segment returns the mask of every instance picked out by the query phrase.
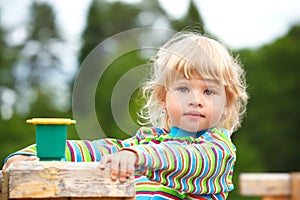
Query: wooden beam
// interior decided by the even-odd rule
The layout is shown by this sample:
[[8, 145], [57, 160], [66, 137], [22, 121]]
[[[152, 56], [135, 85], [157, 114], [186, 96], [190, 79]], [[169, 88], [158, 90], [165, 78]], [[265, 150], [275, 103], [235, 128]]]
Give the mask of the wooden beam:
[[270, 196], [275, 197], [282, 198], [291, 194], [291, 175], [287, 173], [245, 173], [240, 175], [239, 180], [239, 187], [240, 193], [244, 196]]
[[3, 178], [2, 170], [0, 170], [0, 200], [2, 200], [2, 186], [3, 182], [2, 184]]
[[266, 196], [261, 198], [263, 199], [261, 200], [289, 200], [291, 199], [287, 196]]
[[240, 190], [241, 195], [246, 196], [258, 196], [262, 197], [262, 200], [300, 200], [300, 172], [294, 172], [290, 173], [247, 173], [241, 174], [239, 178], [240, 178], [239, 182]]
[[[8, 168], [4, 175], [3, 191], [4, 195], [2, 200], [11, 199], [43, 198], [66, 198], [85, 199], [89, 198], [114, 199], [134, 199], [135, 194], [134, 177], [132, 176], [122, 183], [118, 180], [114, 181], [110, 178], [110, 169], [101, 170], [98, 162], [66, 162], [52, 161], [50, 162], [26, 161], [15, 163]], [[4, 190], [8, 187], [7, 191]]]
[[291, 174], [291, 200], [300, 200], [300, 172], [294, 172], [292, 173]]

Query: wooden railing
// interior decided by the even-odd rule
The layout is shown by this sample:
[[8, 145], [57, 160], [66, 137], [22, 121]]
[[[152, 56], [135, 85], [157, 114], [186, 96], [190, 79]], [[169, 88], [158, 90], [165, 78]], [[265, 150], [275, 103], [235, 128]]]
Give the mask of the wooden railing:
[[[2, 182], [0, 189], [1, 194], [0, 200], [17, 199], [51, 199], [53, 198], [67, 200], [71, 199], [82, 200], [90, 199], [113, 200], [122, 199], [131, 200], [135, 199], [135, 195], [134, 176], [130, 177], [124, 182], [115, 181], [111, 180], [109, 169], [101, 170], [98, 162], [61, 162], [55, 161], [47, 162], [27, 161], [12, 164], [4, 174], [4, 178], [0, 172], [0, 178]], [[300, 172], [295, 173], [244, 173], [239, 176], [239, 190], [242, 196], [258, 196], [265, 200], [300, 200]]]
[[113, 181], [110, 177], [109, 169], [101, 170], [98, 162], [63, 162], [53, 161], [47, 162], [28, 161], [15, 163], [7, 169], [2, 180], [2, 186], [1, 190], [2, 194], [2, 200], [15, 199], [48, 199], [55, 198], [67, 200], [68, 199], [74, 199], [78, 200], [83, 199], [105, 199], [110, 200], [124, 199], [131, 200], [135, 199], [135, 195], [134, 176], [130, 177], [124, 182], [120, 182], [119, 180]]
[[1, 179], [0, 188], [0, 200], [2, 200], [2, 185], [3, 177], [1, 169], [0, 172], [0, 181]]
[[300, 200], [300, 175], [299, 171], [294, 173], [245, 173], [240, 175], [239, 180], [239, 187], [241, 195], [246, 196], [258, 196], [262, 198], [262, 200]]

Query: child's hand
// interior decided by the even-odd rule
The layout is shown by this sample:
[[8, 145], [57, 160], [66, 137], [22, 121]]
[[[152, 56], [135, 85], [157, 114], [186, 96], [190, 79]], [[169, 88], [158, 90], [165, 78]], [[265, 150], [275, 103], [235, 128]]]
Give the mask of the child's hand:
[[137, 158], [135, 153], [131, 151], [124, 150], [118, 152], [114, 154], [108, 154], [103, 156], [101, 161], [100, 164], [100, 168], [103, 169], [105, 168], [107, 163], [111, 162], [111, 177], [114, 181], [115, 180], [119, 177], [120, 182], [122, 182], [126, 181], [126, 178], [130, 177], [134, 172], [135, 168], [134, 166]]
[[2, 173], [4, 173], [7, 168], [13, 163], [21, 161], [32, 161], [39, 160], [39, 158], [35, 156], [21, 155], [15, 155], [11, 157], [7, 160], [7, 161], [5, 165], [4, 165], [2, 169]]

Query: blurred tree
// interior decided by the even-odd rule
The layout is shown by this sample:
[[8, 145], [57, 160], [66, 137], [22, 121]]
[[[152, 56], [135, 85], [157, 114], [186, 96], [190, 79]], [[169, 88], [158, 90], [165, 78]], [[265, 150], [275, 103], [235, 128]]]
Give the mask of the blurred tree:
[[24, 131], [24, 122], [17, 117], [13, 117], [13, 109], [15, 98], [15, 80], [13, 75], [13, 71], [14, 67], [18, 60], [19, 48], [10, 44], [7, 39], [9, 32], [3, 28], [5, 27], [0, 26], [0, 130], [1, 134], [0, 135], [1, 147], [0, 160], [1, 164], [0, 167], [2, 166], [3, 160], [8, 154], [18, 147], [21, 148], [20, 143], [24, 142], [28, 142], [32, 143], [32, 141], [27, 139], [31, 137], [24, 135], [19, 135], [20, 131]]
[[[33, 117], [72, 117], [70, 111], [64, 107], [66, 105], [60, 99], [67, 99], [68, 93], [64, 93], [63, 96], [59, 96], [60, 89], [64, 87], [62, 77], [67, 75], [62, 72], [60, 53], [63, 49], [63, 41], [59, 34], [55, 21], [55, 16], [51, 6], [46, 3], [40, 3], [36, 1], [32, 1], [30, 21], [26, 29], [27, 33], [26, 38], [23, 42], [14, 46], [6, 39], [13, 30], [6, 31], [0, 26], [0, 113], [1, 121], [0, 119], [1, 162], [9, 153], [35, 142], [34, 127], [26, 124], [25, 119]], [[70, 98], [68, 104], [70, 105]]]
[[46, 3], [40, 3], [34, 2], [31, 9], [32, 15], [30, 22], [29, 31], [28, 37], [23, 48], [24, 59], [27, 63], [26, 67], [29, 72], [26, 78], [27, 85], [38, 86], [40, 87], [40, 84], [47, 80], [48, 72], [54, 69], [57, 70], [59, 65], [59, 58], [57, 54], [57, 48], [55, 48], [56, 43], [61, 42], [61, 38], [59, 35], [55, 22], [54, 14], [51, 6]]
[[14, 46], [11, 46], [7, 41], [8, 33], [1, 25], [0, 28], [0, 119], [8, 119], [13, 115], [14, 93], [15, 81], [13, 77], [13, 67], [17, 61], [17, 57], [19, 54], [19, 48]]
[[6, 31], [1, 25], [0, 27], [0, 77], [0, 83], [1, 87], [9, 87], [11, 88], [13, 84], [11, 83], [12, 77], [10, 69], [10, 67], [15, 59], [12, 58], [16, 58], [12, 55], [13, 48], [8, 45], [6, 39], [5, 41], [6, 35]]
[[278, 39], [272, 43], [264, 46], [258, 49], [241, 51], [241, 57], [244, 58], [244, 62], [248, 73], [249, 91], [251, 97], [248, 109], [247, 117], [238, 137], [244, 138], [260, 152], [258, 159], [261, 163], [263, 160], [267, 171], [290, 171], [299, 170], [300, 162], [300, 157], [296, 148], [300, 139], [298, 132], [299, 118], [300, 110], [298, 104], [300, 101], [300, 82], [299, 78], [300, 70], [300, 59], [299, 55], [300, 51], [300, 25], [296, 25], [290, 29], [286, 36]]
[[205, 34], [206, 33], [204, 23], [197, 7], [194, 0], [190, 0], [190, 1], [187, 13], [182, 18], [171, 20], [171, 22], [173, 29], [179, 31], [183, 29], [189, 28], [193, 28], [193, 27], [197, 29], [197, 31], [203, 34]]
[[[178, 31], [188, 27], [192, 27], [200, 29], [204, 33], [204, 24], [196, 6], [193, 0], [190, 1], [188, 12], [181, 19], [174, 19], [167, 14], [161, 7], [158, 0], [148, 1], [142, 1], [136, 4], [130, 4], [118, 1], [114, 2], [101, 1], [93, 0], [89, 10], [87, 20], [87, 25], [82, 36], [83, 40], [83, 45], [81, 49], [79, 60], [81, 64], [85, 58], [94, 47], [105, 39], [121, 32], [139, 27], [160, 26], [167, 28], [173, 29]], [[118, 15], [111, 14], [113, 13], [118, 13]]]
[[64, 109], [64, 104], [58, 99], [64, 98], [58, 94], [64, 86], [63, 77], [67, 75], [63, 71], [60, 52], [63, 50], [64, 42], [59, 33], [55, 20], [55, 16], [51, 6], [47, 3], [33, 1], [31, 8], [32, 15], [29, 22], [27, 38], [21, 46], [22, 51], [15, 72], [16, 87], [15, 89], [18, 93], [18, 105], [24, 105], [23, 107], [19, 106], [19, 110], [27, 114], [34, 115], [43, 113], [42, 110], [37, 113], [32, 113], [31, 109], [37, 101], [40, 96], [46, 95], [49, 99], [49, 103], [45, 108], [59, 111], [60, 109]]
[[[110, 37], [125, 31], [141, 27], [162, 27], [171, 29], [177, 31], [187, 28], [196, 29], [204, 32], [204, 26], [200, 15], [193, 1], [190, 1], [188, 12], [181, 19], [174, 19], [166, 13], [157, 0], [151, 1], [142, 1], [138, 3], [132, 4], [118, 1], [114, 2], [100, 1], [94, 0], [91, 5], [88, 14], [87, 26], [83, 34], [83, 45], [81, 50], [79, 63], [82, 63], [87, 56], [96, 46], [104, 40]], [[101, 78], [97, 89], [96, 100], [96, 108], [99, 121], [104, 132], [111, 135], [108, 136], [121, 138], [128, 137], [117, 125], [113, 116], [111, 106], [112, 99], [112, 94], [118, 80], [130, 70], [140, 65], [147, 63], [149, 57], [146, 58], [141, 52], [132, 52], [115, 59], [115, 60], [107, 69]], [[136, 113], [140, 105], [141, 101], [137, 100], [130, 102], [135, 105], [130, 106], [132, 117], [136, 122], [137, 118]], [[149, 34], [142, 39], [150, 43], [159, 40], [158, 36]], [[123, 43], [114, 45], [121, 46], [126, 46], [126, 41], [122, 41]], [[127, 119], [123, 119], [130, 122], [133, 120]], [[114, 46], [110, 46], [109, 48], [115, 48]], [[117, 52], [116, 48], [112, 50]], [[138, 41], [140, 38], [136, 38]], [[113, 13], [118, 13], [117, 15]], [[125, 118], [129, 116], [124, 116]]]

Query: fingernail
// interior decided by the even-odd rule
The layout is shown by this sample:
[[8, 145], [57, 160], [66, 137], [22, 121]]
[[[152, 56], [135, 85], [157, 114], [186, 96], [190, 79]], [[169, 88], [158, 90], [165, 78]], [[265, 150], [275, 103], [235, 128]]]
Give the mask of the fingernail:
[[126, 178], [122, 177], [120, 177], [120, 182], [125, 182]]
[[118, 178], [114, 175], [111, 175], [111, 177], [114, 181], [115, 180]]
[[111, 178], [114, 180], [118, 179], [117, 178], [117, 173], [113, 172], [111, 174]]

